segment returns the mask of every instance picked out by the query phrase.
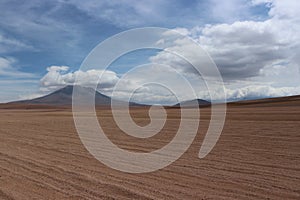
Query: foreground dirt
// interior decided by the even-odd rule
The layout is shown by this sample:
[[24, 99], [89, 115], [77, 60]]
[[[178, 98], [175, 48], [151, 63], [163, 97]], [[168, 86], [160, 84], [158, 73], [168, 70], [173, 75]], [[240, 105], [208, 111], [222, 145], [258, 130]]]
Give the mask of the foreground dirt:
[[[206, 108], [201, 110], [201, 122], [198, 134], [188, 151], [178, 160], [166, 168], [155, 172], [144, 174], [131, 174], [119, 172], [107, 167], [95, 159], [89, 154], [80, 141], [74, 126], [71, 110], [66, 108], [59, 108], [21, 109], [0, 109], [0, 199], [166, 199], [300, 199], [300, 109], [298, 105], [275, 104], [266, 106], [230, 106], [224, 130], [217, 144], [211, 153], [202, 160], [197, 157], [210, 117], [210, 109]], [[146, 140], [133, 138], [122, 133], [113, 122], [110, 111], [99, 107], [98, 113], [101, 124], [106, 131], [109, 138], [120, 147], [131, 151], [146, 152], [157, 149], [168, 143], [173, 136], [178, 124], [180, 115], [177, 109], [168, 109], [168, 115], [169, 119], [163, 131], [156, 136]], [[131, 110], [137, 124], [144, 125], [148, 123], [147, 108]]]

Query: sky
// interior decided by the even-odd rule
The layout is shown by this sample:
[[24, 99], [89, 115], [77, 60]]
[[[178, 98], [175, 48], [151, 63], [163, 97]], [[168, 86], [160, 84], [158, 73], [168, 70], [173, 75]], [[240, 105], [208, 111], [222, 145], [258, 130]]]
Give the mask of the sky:
[[[228, 0], [224, 1], [214, 0], [185, 1], [149, 0], [140, 1], [134, 0], [96, 0], [78, 1], [56, 0], [50, 1], [30, 0], [21, 2], [13, 0], [1, 0], [0, 8], [0, 102], [5, 102], [33, 98], [47, 94], [67, 85], [74, 84], [75, 77], [84, 82], [92, 82], [97, 81], [99, 70], [80, 71], [80, 66], [85, 58], [99, 43], [116, 34], [133, 28], [150, 27], [162, 27], [176, 30], [182, 34], [191, 38], [201, 46], [209, 54], [216, 64], [223, 78], [228, 101], [294, 95], [300, 95], [300, 2], [296, 0]], [[154, 63], [172, 66], [190, 80], [197, 90], [197, 97], [209, 100], [210, 97], [201, 78], [195, 78], [193, 71], [189, 70], [189, 64], [164, 51], [150, 50], [145, 49], [129, 53], [114, 61], [104, 76], [104, 81], [99, 85], [98, 90], [106, 95], [110, 95], [114, 86], [127, 71], [139, 65], [150, 63], [148, 67], [136, 69], [117, 93], [120, 99], [129, 96], [128, 88], [133, 87], [138, 88], [138, 92], [132, 97], [135, 102], [173, 104], [176, 100], [170, 91], [159, 86], [149, 85], [142, 86], [143, 82], [150, 77], [160, 80], [168, 80], [173, 86], [177, 87], [181, 96], [187, 100], [192, 97], [182, 89], [178, 77], [170, 75], [173, 70]], [[171, 49], [179, 48], [189, 50], [184, 43], [173, 43]], [[213, 98], [218, 98], [217, 90]]]

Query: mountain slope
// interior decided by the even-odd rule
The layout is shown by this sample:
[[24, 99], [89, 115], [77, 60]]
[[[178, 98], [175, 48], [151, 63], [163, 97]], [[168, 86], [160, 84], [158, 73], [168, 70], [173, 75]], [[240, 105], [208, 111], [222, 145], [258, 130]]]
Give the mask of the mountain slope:
[[184, 101], [174, 105], [174, 107], [180, 107], [178, 106], [185, 107], [194, 107], [198, 105], [200, 107], [206, 107], [211, 105], [212, 104], [208, 101], [200, 99], [194, 99], [196, 100], [192, 100]]
[[[45, 96], [29, 100], [25, 100], [13, 102], [12, 103], [22, 104], [43, 105], [72, 105], [73, 86], [67, 86], [65, 87]], [[100, 106], [107, 106], [111, 105], [111, 98], [96, 91], [96, 92], [91, 88], [76, 86], [78, 88], [79, 94], [83, 96], [86, 95], [90, 95], [94, 93], [95, 93], [95, 105]], [[115, 100], [117, 104], [124, 105], [128, 103], [123, 101], [117, 100]], [[141, 104], [130, 102], [129, 105], [133, 106], [137, 106]]]
[[279, 97], [269, 98], [252, 100], [248, 100], [233, 102], [228, 103], [229, 106], [244, 106], [242, 107], [248, 106], [253, 107], [278, 106], [300, 106], [300, 95], [294, 95], [296, 96], [291, 96]]

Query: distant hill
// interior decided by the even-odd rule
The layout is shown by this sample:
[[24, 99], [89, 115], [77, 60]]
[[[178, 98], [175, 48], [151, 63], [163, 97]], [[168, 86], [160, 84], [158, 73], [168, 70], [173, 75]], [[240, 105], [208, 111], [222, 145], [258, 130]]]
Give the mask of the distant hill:
[[256, 107], [275, 106], [300, 106], [300, 95], [295, 95], [295, 96], [277, 97], [272, 98], [268, 98], [252, 100], [248, 100], [233, 102], [228, 103], [229, 106], [240, 106], [247, 107], [245, 106]]
[[[230, 106], [234, 106], [253, 107], [258, 107], [277, 106], [300, 106], [300, 95], [295, 95], [295, 96], [275, 97], [271, 98], [267, 98], [251, 100], [242, 100], [234, 102], [228, 102], [227, 105]], [[174, 105], [173, 107], [179, 107], [180, 104], [181, 106], [182, 107], [194, 107], [198, 102], [199, 107], [207, 107], [211, 105], [211, 102], [199, 99], [195, 99], [197, 100], [184, 101], [179, 104], [179, 103]]]
[[[1, 104], [1, 108], [23, 108], [24, 106], [27, 108], [34, 108], [37, 104], [39, 108], [58, 107], [64, 106], [68, 107], [72, 105], [73, 86], [67, 86], [65, 87], [45, 96], [29, 100], [24, 100], [7, 103]], [[296, 96], [281, 97], [273, 98], [269, 98], [253, 100], [248, 100], [233, 102], [229, 102], [227, 106], [232, 106], [255, 107], [276, 105], [281, 106], [300, 106], [300, 95]], [[95, 94], [95, 106], [111, 106], [111, 98], [91, 88], [76, 86], [79, 90], [80, 95], [86, 95]], [[182, 107], [193, 107], [197, 106], [202, 107], [209, 107], [212, 103], [206, 100], [198, 99], [180, 102], [172, 106], [166, 106], [170, 108]], [[125, 105], [129, 103], [120, 100], [113, 100], [119, 105]], [[129, 102], [130, 106], [147, 106], [133, 102]]]
[[[46, 105], [63, 106], [67, 106], [72, 105], [73, 86], [67, 86], [65, 87], [45, 96], [29, 100], [16, 101], [14, 102], [8, 103], [11, 104], [18, 104], [39, 105]], [[111, 105], [111, 98], [105, 95], [104, 95], [97, 91], [94, 91], [94, 89], [86, 87], [76, 86], [77, 87], [80, 94], [81, 95], [88, 95], [95, 94], [95, 105], [98, 106], [107, 106]], [[118, 104], [123, 105], [127, 104], [128, 103], [123, 101], [117, 100], [114, 101]], [[140, 106], [143, 104], [138, 104], [130, 101], [129, 105], [132, 106]]]
[[173, 107], [194, 107], [198, 105], [200, 107], [206, 107], [211, 105], [211, 102], [205, 100], [199, 99], [196, 99], [192, 100], [184, 101], [174, 105]]

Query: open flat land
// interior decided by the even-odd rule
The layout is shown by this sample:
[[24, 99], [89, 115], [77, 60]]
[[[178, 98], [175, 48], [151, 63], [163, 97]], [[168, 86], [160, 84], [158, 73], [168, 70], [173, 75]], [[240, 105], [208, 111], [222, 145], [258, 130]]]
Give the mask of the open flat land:
[[[223, 132], [217, 144], [210, 154], [203, 159], [198, 159], [198, 153], [209, 123], [210, 115], [210, 108], [202, 108], [200, 127], [198, 134], [190, 148], [181, 158], [165, 168], [154, 172], [143, 174], [132, 174], [120, 172], [109, 168], [95, 159], [90, 155], [81, 142], [75, 128], [70, 108], [40, 106], [4, 105], [0, 106], [0, 199], [169, 199], [300, 199], [300, 100], [287, 101], [283, 100], [268, 102], [254, 102], [230, 104], [228, 108], [227, 118]], [[114, 123], [109, 108], [97, 108], [100, 123], [110, 139], [120, 147], [131, 151], [148, 152], [162, 147], [170, 141], [176, 132], [180, 116], [178, 109], [168, 109], [168, 120], [162, 132], [148, 139], [137, 139], [122, 133]], [[137, 123], [143, 125], [149, 123], [147, 108], [133, 108], [131, 113]]]

